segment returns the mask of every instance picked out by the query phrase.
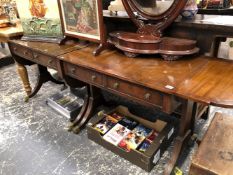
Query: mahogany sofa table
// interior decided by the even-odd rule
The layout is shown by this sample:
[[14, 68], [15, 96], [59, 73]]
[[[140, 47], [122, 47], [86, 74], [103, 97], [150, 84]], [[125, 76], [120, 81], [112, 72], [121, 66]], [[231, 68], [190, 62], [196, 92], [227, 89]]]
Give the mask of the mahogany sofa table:
[[[175, 139], [175, 144], [172, 156], [164, 174], [170, 174], [185, 142], [192, 134], [196, 116], [199, 115], [194, 107], [197, 102], [207, 106], [212, 105], [229, 108], [233, 108], [233, 62], [221, 59], [199, 56], [187, 57], [177, 61], [171, 62], [167, 62], [155, 56], [132, 58], [127, 57], [117, 50], [106, 50], [98, 56], [93, 56], [92, 52], [96, 46], [89, 46], [78, 50], [72, 47], [62, 54], [58, 54], [55, 50], [49, 54], [45, 52], [39, 43], [25, 42], [15, 40], [10, 42], [11, 51], [17, 62], [23, 62], [28, 61], [39, 64], [42, 70], [48, 67], [55, 68], [66, 82], [71, 86], [80, 86], [87, 85], [88, 91], [85, 101], [85, 104], [80, 113], [75, 120], [71, 128], [74, 132], [78, 132], [85, 125], [92, 115], [93, 110], [100, 100], [100, 95], [99, 90], [102, 89], [135, 101], [147, 106], [158, 109], [168, 114], [172, 113], [181, 107], [180, 116], [180, 125], [178, 135]], [[59, 46], [50, 44], [52, 50], [53, 47], [58, 49]]]

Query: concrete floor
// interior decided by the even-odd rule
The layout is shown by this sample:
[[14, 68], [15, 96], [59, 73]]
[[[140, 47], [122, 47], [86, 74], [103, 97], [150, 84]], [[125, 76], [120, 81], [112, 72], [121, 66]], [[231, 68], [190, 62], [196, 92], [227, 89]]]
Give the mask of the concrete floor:
[[[46, 98], [60, 90], [61, 86], [50, 83], [44, 84], [37, 96], [33, 98], [27, 103], [24, 102], [25, 93], [21, 85], [21, 82], [17, 74], [15, 65], [11, 65], [0, 69], [0, 175], [89, 175], [101, 174], [106, 175], [147, 175], [162, 174], [163, 168], [171, 154], [170, 152], [172, 145], [165, 153], [157, 166], [149, 173], [146, 172], [120, 157], [89, 140], [85, 129], [78, 135], [73, 134], [66, 131], [67, 119], [60, 115], [45, 104]], [[191, 158], [195, 150], [195, 146], [183, 151], [182, 160], [179, 167], [187, 174]], [[30, 79], [33, 86], [36, 79], [36, 67], [32, 65], [29, 69]], [[209, 122], [199, 121], [198, 126], [204, 125], [204, 129], [196, 129], [202, 136], [207, 127]], [[217, 110], [233, 115], [233, 110], [226, 110], [219, 108], [211, 108], [211, 116]]]

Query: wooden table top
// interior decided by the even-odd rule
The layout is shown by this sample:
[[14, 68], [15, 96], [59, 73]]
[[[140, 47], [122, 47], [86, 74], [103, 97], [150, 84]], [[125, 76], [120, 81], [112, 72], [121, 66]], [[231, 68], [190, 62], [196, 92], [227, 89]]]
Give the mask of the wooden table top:
[[210, 58], [203, 56], [185, 58], [177, 61], [169, 62], [164, 61], [163, 59], [155, 56], [151, 56], [134, 58], [129, 58], [125, 56], [120, 52], [116, 50], [111, 50], [105, 51], [95, 58], [92, 54], [94, 47], [88, 47], [83, 49], [74, 51], [61, 56], [60, 59], [70, 63], [91, 69], [104, 74], [144, 86], [148, 87], [155, 90], [158, 90], [165, 93], [172, 94], [206, 104], [224, 107], [233, 107], [233, 62], [226, 60], [214, 58]]
[[75, 50], [88, 46], [84, 43], [80, 43], [75, 41], [68, 41], [70, 42], [63, 45], [56, 44], [52, 43], [40, 42], [38, 41], [34, 42], [18, 40], [10, 40], [10, 44], [11, 42], [13, 43], [22, 46], [27, 47], [35, 51], [41, 52], [51, 56], [55, 56], [55, 57], [72, 51]]
[[205, 15], [197, 14], [194, 19], [188, 20], [184, 19], [180, 17], [176, 19], [175, 24], [178, 25], [187, 26], [187, 25], [203, 26], [203, 24], [207, 26], [219, 27], [222, 26], [229, 27], [233, 27], [233, 16], [227, 15], [221, 16], [223, 15]]
[[[233, 27], [233, 16], [231, 15], [216, 15], [202, 14], [198, 14], [192, 19], [188, 19], [190, 20], [184, 19], [180, 16], [175, 20], [173, 24], [179, 26], [183, 26], [187, 27], [188, 26], [197, 27], [199, 26], [203, 28], [203, 23], [205, 26], [216, 27], [224, 26], [227, 27]], [[118, 19], [126, 19], [130, 20], [126, 12], [119, 12], [117, 16], [115, 13], [111, 14], [110, 13], [108, 10], [104, 10], [104, 16], [105, 18]]]
[[23, 34], [23, 30], [21, 25], [20, 23], [16, 23], [18, 24], [14, 27], [15, 26], [10, 27], [0, 28], [0, 40], [1, 42], [5, 42], [12, 37], [14, 37], [19, 36]]

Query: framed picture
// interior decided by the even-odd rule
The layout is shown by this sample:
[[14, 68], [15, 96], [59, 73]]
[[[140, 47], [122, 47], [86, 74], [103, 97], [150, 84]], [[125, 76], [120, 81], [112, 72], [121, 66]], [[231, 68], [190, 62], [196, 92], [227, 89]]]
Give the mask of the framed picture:
[[60, 16], [58, 4], [58, 0], [16, 0], [17, 7], [21, 22], [24, 33], [22, 40], [40, 41], [53, 42], [60, 43], [63, 39], [64, 38]]
[[102, 0], [59, 0], [59, 4], [62, 21], [64, 34], [67, 36], [69, 36], [77, 38], [94, 42], [100, 43], [99, 47], [94, 51], [94, 55], [98, 55], [104, 48], [106, 45], [106, 36], [103, 21], [103, 17]]

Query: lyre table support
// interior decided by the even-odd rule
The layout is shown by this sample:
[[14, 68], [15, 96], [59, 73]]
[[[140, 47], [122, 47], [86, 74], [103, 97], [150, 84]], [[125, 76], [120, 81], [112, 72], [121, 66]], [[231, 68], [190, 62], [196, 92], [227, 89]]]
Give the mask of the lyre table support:
[[52, 77], [50, 73], [48, 71], [46, 67], [40, 65], [36, 65], [38, 66], [38, 71], [37, 82], [35, 87], [31, 94], [27, 97], [31, 98], [34, 97], [38, 92], [44, 83], [48, 82], [49, 81], [50, 81], [57, 84], [64, 84], [64, 83], [59, 81]]

